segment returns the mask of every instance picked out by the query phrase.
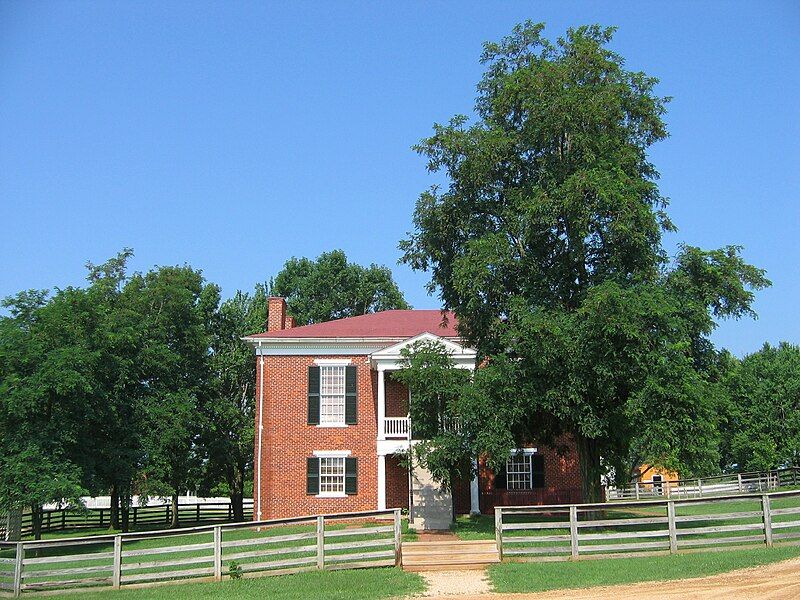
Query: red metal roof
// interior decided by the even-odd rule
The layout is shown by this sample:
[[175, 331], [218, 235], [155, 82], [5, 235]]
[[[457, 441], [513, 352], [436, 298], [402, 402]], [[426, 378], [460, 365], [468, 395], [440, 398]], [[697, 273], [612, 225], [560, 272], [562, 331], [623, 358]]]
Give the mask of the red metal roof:
[[456, 317], [452, 312], [437, 310], [389, 310], [386, 311], [276, 331], [260, 333], [248, 337], [257, 338], [409, 338], [426, 332], [443, 337], [458, 337], [456, 330]]

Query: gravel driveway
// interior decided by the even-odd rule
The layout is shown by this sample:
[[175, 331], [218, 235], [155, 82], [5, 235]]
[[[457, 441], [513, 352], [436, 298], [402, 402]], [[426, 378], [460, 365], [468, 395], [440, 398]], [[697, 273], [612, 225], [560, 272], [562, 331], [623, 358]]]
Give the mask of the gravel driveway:
[[[580, 590], [557, 590], [548, 592], [528, 594], [496, 594], [488, 592], [488, 584], [483, 571], [450, 571], [422, 573], [432, 584], [426, 597], [451, 599], [456, 595], [462, 600], [617, 600], [627, 598], [639, 598], [673, 600], [800, 600], [800, 558], [787, 561], [700, 578], [666, 582], [655, 582], [592, 588]], [[483, 592], [472, 588], [479, 585], [487, 586]]]

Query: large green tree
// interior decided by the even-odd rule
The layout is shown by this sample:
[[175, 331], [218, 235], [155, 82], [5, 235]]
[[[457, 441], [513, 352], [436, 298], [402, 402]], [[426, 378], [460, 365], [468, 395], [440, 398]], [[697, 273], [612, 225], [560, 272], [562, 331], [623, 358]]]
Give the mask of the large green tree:
[[725, 386], [730, 400], [724, 413], [725, 423], [723, 430], [723, 464], [728, 468], [744, 471], [755, 470], [765, 470], [795, 465], [800, 462], [800, 347], [783, 342], [777, 346], [766, 345], [760, 350], [734, 363], [725, 378]]
[[716, 352], [708, 338], [717, 317], [737, 317], [751, 312], [752, 290], [768, 284], [763, 272], [743, 262], [737, 246], [709, 252], [685, 246], [671, 262], [662, 247], [662, 232], [675, 230], [665, 211], [667, 203], [656, 185], [658, 173], [647, 157], [648, 147], [668, 136], [663, 117], [668, 99], [655, 94], [657, 79], [625, 68], [624, 59], [609, 48], [614, 29], [595, 25], [571, 29], [552, 43], [542, 35], [543, 25], [527, 22], [498, 43], [485, 43], [482, 61], [486, 69], [479, 86], [473, 124], [463, 115], [439, 126], [415, 148], [428, 159], [429, 170], [446, 174], [448, 186], [431, 188], [419, 197], [414, 216], [414, 231], [401, 244], [406, 264], [431, 273], [430, 291], [438, 291], [445, 306], [458, 314], [460, 334], [478, 349], [485, 366], [476, 372], [475, 389], [462, 404], [466, 432], [476, 452], [486, 453], [494, 466], [500, 466], [511, 449], [527, 438], [553, 442], [565, 432], [575, 439], [580, 457], [584, 499], [598, 500], [603, 465], [621, 465], [636, 444], [643, 458], [679, 467], [685, 472], [712, 468], [716, 463]]
[[288, 312], [295, 318], [298, 325], [310, 324], [386, 310], [410, 308], [393, 279], [391, 272], [387, 267], [374, 264], [367, 267], [348, 262], [345, 254], [341, 249], [321, 254], [316, 260], [305, 258], [290, 258], [271, 283], [270, 295], [286, 297], [288, 306]]
[[238, 291], [234, 296], [221, 304], [214, 324], [210, 365], [211, 385], [210, 393], [200, 405], [204, 423], [201, 441], [206, 458], [206, 482], [212, 485], [222, 480], [231, 499], [234, 519], [240, 521], [244, 519], [243, 501], [246, 484], [253, 472], [254, 409], [256, 370], [256, 362], [252, 347], [242, 341], [242, 337], [256, 331], [264, 330], [267, 317], [267, 293], [264, 285], [257, 285], [253, 294]]
[[82, 290], [67, 288], [48, 300], [46, 293], [34, 291], [24, 292], [3, 301], [10, 314], [0, 319], [0, 508], [20, 511], [26, 506], [31, 512], [34, 536], [40, 539], [42, 504], [65, 501], [75, 503], [83, 492], [90, 459], [83, 450], [83, 424], [91, 411], [92, 376], [94, 357], [83, 340], [83, 332], [92, 308]]
[[158, 267], [144, 275], [135, 274], [125, 286], [135, 292], [146, 337], [139, 359], [146, 375], [144, 383], [148, 391], [144, 400], [145, 423], [143, 476], [138, 485], [148, 494], [172, 496], [172, 527], [178, 526], [177, 504], [180, 492], [199, 483], [203, 459], [200, 442], [203, 425], [201, 407], [212, 391], [210, 369], [213, 325], [219, 303], [219, 287], [206, 282], [200, 272], [188, 266]]
[[135, 285], [128, 286], [127, 264], [134, 252], [127, 248], [105, 262], [98, 265], [87, 263], [89, 287], [85, 290], [93, 307], [92, 324], [84, 335], [96, 358], [92, 379], [93, 409], [84, 427], [92, 433], [85, 438], [86, 453], [93, 461], [90, 491], [95, 494], [110, 494], [110, 528], [128, 530], [128, 517], [134, 482], [139, 472], [144, 456], [142, 447], [145, 429], [144, 416], [144, 400], [148, 390], [144, 382], [147, 377], [140, 359], [145, 342], [146, 330], [138, 296], [139, 288]]

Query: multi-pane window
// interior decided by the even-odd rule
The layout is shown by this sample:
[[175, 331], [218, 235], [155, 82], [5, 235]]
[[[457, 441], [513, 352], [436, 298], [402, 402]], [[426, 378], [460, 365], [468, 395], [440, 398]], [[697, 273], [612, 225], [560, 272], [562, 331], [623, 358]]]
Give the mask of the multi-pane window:
[[532, 455], [528, 454], [515, 454], [508, 459], [506, 467], [507, 479], [507, 489], [512, 490], [531, 489], [531, 478], [530, 459]]
[[544, 461], [543, 456], [526, 452], [513, 454], [507, 461], [506, 468], [506, 485], [508, 490], [527, 490], [544, 487]]
[[320, 370], [320, 424], [345, 424], [345, 366], [323, 366]]
[[320, 463], [320, 480], [319, 491], [321, 494], [328, 493], [345, 493], [345, 457], [323, 457], [319, 459]]

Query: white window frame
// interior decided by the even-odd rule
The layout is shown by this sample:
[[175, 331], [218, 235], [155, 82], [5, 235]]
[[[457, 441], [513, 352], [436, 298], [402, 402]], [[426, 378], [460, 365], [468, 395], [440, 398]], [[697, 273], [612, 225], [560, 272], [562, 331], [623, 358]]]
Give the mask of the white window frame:
[[[319, 492], [315, 497], [322, 498], [343, 498], [347, 497], [345, 490], [346, 466], [346, 458], [351, 455], [351, 451], [314, 451], [313, 456], [319, 459]], [[328, 475], [328, 477], [340, 477], [341, 483], [341, 491], [323, 491], [323, 461], [334, 460], [341, 462], [341, 475]]]
[[[320, 422], [316, 427], [323, 428], [341, 428], [349, 426], [345, 422], [346, 400], [346, 395], [345, 391], [346, 381], [346, 367], [352, 364], [352, 360], [334, 359], [317, 359], [313, 362], [320, 367]], [[324, 415], [325, 401], [326, 395], [330, 401], [332, 394], [323, 394], [323, 383], [325, 376], [325, 371], [332, 368], [341, 368], [341, 375], [342, 379], [341, 384], [341, 394], [335, 394], [340, 397], [340, 401], [341, 415], [340, 419], [325, 421], [323, 415]]]
[[[538, 454], [537, 448], [521, 448], [513, 451], [507, 460], [506, 465], [506, 489], [509, 491], [531, 491], [536, 488], [533, 487], [532, 464], [532, 457]], [[521, 476], [527, 476], [527, 486], [518, 486], [512, 487], [512, 475]], [[524, 461], [525, 471], [511, 469], [512, 461], [520, 458]]]

